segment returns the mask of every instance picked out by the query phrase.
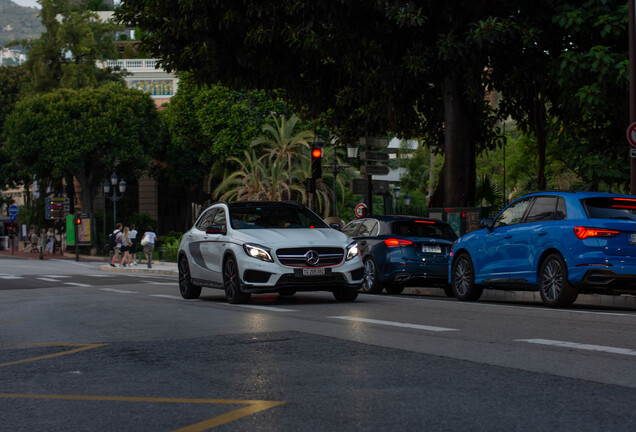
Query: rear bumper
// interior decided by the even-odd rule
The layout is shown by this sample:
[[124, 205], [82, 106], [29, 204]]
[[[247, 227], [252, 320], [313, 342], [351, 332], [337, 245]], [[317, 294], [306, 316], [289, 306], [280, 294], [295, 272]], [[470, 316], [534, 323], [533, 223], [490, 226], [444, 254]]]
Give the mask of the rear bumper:
[[609, 269], [591, 269], [586, 271], [582, 279], [578, 282], [573, 284], [575, 288], [581, 292], [619, 294], [631, 293], [636, 295], [636, 274], [623, 274], [617, 273]]

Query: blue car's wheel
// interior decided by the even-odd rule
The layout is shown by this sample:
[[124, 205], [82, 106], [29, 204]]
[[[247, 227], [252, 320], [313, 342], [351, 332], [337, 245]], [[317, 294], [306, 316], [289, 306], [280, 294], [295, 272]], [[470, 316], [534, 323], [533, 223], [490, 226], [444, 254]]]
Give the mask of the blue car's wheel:
[[575, 301], [578, 296], [578, 292], [568, 283], [567, 267], [561, 255], [555, 253], [548, 256], [542, 263], [540, 273], [540, 294], [543, 302], [546, 306], [553, 307], [568, 307]]
[[475, 276], [472, 261], [470, 257], [467, 253], [463, 253], [455, 258], [452, 268], [452, 285], [454, 294], [459, 300], [468, 301], [475, 301], [479, 299], [483, 291], [483, 287], [475, 285], [474, 280]]

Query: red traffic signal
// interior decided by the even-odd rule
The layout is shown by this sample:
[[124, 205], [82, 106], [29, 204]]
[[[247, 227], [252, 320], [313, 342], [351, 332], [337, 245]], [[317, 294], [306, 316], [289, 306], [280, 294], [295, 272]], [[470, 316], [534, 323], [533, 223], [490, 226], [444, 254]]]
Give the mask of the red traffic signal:
[[320, 148], [314, 148], [312, 151], [312, 157], [315, 158], [320, 158], [322, 155], [322, 149]]
[[82, 221], [81, 217], [80, 216], [76, 214], [75, 216], [74, 214], [74, 221], [73, 221], [75, 225], [80, 225]]

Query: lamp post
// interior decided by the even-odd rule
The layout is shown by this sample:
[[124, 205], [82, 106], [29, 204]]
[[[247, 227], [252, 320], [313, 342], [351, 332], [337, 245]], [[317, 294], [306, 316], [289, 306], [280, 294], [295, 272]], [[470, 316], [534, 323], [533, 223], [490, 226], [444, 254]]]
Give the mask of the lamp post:
[[399, 214], [399, 206], [398, 206], [400, 194], [401, 192], [399, 184], [398, 186], [395, 186], [393, 190], [395, 201], [395, 206], [396, 214]]
[[[108, 179], [104, 181], [103, 188], [104, 193], [107, 198], [113, 202], [114, 226], [117, 224], [116, 211], [116, 204], [122, 197], [125, 192], [126, 188], [126, 183], [123, 179], [118, 183], [118, 176], [114, 172], [110, 177], [110, 183]], [[112, 184], [112, 196], [108, 195], [111, 189]], [[117, 187], [118, 186], [120, 194], [121, 195], [117, 195]]]
[[403, 199], [404, 206], [406, 209], [406, 210], [408, 214], [408, 209], [410, 205], [411, 199], [410, 193], [406, 192]]
[[337, 146], [334, 146], [333, 151], [333, 157], [330, 165], [326, 166], [326, 169], [332, 173], [333, 177], [333, 196], [334, 216], [339, 217], [338, 213], [337, 200], [337, 174], [344, 172], [344, 171], [351, 166], [347, 164], [340, 164], [337, 157]]

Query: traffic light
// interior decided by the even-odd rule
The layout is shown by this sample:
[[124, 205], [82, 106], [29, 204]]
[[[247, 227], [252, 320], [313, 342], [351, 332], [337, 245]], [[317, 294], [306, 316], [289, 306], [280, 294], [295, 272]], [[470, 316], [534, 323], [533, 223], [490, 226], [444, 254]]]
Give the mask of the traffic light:
[[322, 155], [323, 151], [322, 148], [314, 144], [311, 151], [311, 159], [312, 179], [316, 179], [321, 178], [322, 174]]
[[77, 214], [75, 214], [74, 217], [74, 224], [76, 225], [80, 225], [81, 223], [81, 216]]

